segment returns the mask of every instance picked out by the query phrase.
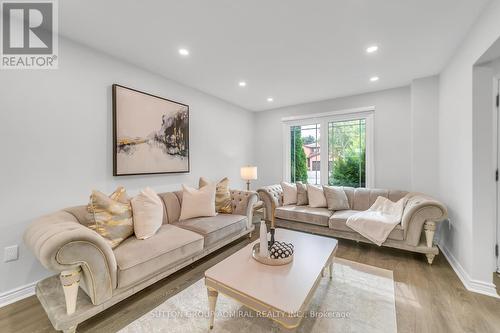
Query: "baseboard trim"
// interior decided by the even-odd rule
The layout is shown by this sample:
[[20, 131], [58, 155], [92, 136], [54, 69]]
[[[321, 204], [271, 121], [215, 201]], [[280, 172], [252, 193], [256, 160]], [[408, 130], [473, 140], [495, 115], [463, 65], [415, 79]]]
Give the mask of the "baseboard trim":
[[440, 244], [439, 247], [441, 251], [461, 281], [465, 288], [469, 291], [477, 293], [496, 298], [500, 298], [496, 291], [496, 287], [493, 283], [472, 279], [466, 271], [458, 261], [448, 249], [445, 245]]
[[31, 283], [17, 288], [0, 294], [0, 308], [8, 305], [28, 297], [35, 295], [35, 288], [38, 281], [36, 281]]

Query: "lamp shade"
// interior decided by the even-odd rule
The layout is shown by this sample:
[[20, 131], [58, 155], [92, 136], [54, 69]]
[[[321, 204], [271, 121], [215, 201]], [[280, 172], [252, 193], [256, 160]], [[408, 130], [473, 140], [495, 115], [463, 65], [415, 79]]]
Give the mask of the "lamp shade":
[[245, 167], [241, 167], [240, 172], [241, 178], [244, 180], [256, 180], [257, 178], [257, 167], [255, 166], [243, 166]]

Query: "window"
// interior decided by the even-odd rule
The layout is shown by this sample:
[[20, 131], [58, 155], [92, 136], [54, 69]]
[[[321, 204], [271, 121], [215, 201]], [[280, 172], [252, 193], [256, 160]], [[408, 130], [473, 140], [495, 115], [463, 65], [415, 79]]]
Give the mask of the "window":
[[[372, 128], [374, 108], [364, 108], [357, 110], [322, 114], [311, 117], [293, 117], [283, 119], [284, 126], [285, 154], [284, 179], [293, 182], [300, 182], [318, 185], [325, 184], [339, 186], [362, 187], [373, 187], [373, 159]], [[323, 128], [323, 136], [320, 135]]]
[[313, 125], [290, 126], [290, 181], [295, 182], [300, 181], [304, 183], [315, 184], [321, 184], [320, 155], [320, 124], [311, 124]]
[[356, 120], [337, 121], [329, 122], [328, 133], [328, 145], [329, 149], [328, 154], [329, 167], [328, 172], [328, 184], [339, 186], [362, 187], [366, 186], [366, 119], [354, 119]]

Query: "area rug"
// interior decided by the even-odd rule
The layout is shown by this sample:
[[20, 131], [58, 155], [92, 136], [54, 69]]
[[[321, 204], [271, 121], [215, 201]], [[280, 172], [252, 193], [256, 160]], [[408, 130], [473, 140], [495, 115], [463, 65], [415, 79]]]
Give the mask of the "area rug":
[[[397, 332], [394, 292], [394, 284], [392, 271], [341, 259], [335, 259], [333, 279], [326, 277], [322, 278], [300, 326], [292, 332], [382, 332], [386, 333]], [[189, 287], [178, 293], [156, 308], [130, 324], [119, 332], [124, 333], [155, 332], [183, 333], [188, 332], [238, 333], [277, 332], [291, 332], [268, 318], [259, 317], [256, 313], [224, 295], [219, 294], [217, 302], [215, 324], [213, 330], [208, 330], [208, 305], [207, 294], [203, 278]]]

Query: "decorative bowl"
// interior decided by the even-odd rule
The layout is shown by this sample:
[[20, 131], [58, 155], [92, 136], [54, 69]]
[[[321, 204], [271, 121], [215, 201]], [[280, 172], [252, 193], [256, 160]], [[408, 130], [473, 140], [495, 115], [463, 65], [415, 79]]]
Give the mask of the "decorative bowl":
[[252, 257], [257, 261], [263, 264], [268, 265], [275, 266], [279, 266], [288, 264], [293, 261], [293, 253], [291, 256], [284, 258], [273, 259], [269, 257], [265, 257], [260, 255], [260, 243], [258, 242], [253, 246], [252, 251]]

